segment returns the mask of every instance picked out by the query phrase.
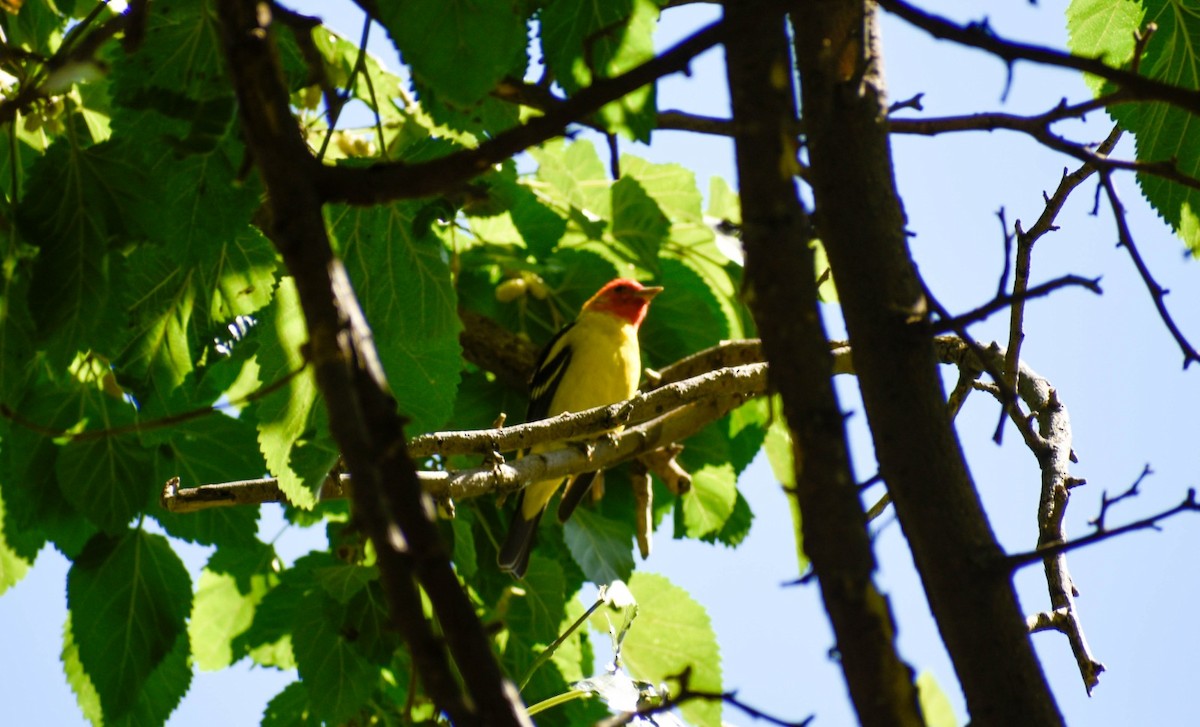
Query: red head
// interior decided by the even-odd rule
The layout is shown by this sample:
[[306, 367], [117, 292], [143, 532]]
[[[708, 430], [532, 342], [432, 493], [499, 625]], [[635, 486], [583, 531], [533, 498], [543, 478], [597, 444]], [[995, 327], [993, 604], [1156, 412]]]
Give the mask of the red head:
[[625, 320], [634, 326], [639, 326], [647, 314], [650, 302], [663, 288], [656, 286], [644, 286], [633, 279], [620, 278], [610, 281], [582, 306], [584, 311], [609, 313]]

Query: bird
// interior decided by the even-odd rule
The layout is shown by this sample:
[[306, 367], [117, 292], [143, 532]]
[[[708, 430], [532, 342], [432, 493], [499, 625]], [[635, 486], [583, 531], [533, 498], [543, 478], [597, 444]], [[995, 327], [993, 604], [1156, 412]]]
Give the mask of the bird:
[[[583, 305], [576, 319], [558, 331], [542, 351], [530, 380], [530, 398], [526, 420], [535, 421], [570, 411], [580, 411], [629, 399], [637, 391], [641, 372], [641, 363], [638, 330], [646, 316], [652, 299], [662, 291], [661, 286], [646, 286], [633, 279], [617, 278], [607, 283]], [[564, 482], [568, 483], [557, 511], [559, 521], [564, 522], [589, 490], [596, 476], [595, 472], [533, 483], [521, 490], [506, 539], [498, 554], [499, 568], [520, 579], [525, 574], [537, 526], [550, 500]], [[534, 446], [533, 453], [545, 450]]]

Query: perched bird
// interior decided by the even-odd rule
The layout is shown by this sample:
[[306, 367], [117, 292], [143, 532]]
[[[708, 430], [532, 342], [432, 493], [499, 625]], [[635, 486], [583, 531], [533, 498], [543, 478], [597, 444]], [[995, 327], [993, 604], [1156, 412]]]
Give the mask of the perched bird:
[[[637, 391], [641, 370], [638, 330], [648, 311], [649, 303], [663, 288], [645, 286], [633, 280], [621, 278], [610, 281], [584, 304], [577, 318], [558, 332], [541, 353], [530, 382], [530, 399], [526, 421], [548, 418], [567, 411], [578, 411], [627, 400]], [[595, 473], [586, 474], [534, 483], [521, 490], [507, 537], [498, 558], [500, 568], [520, 578], [525, 574], [537, 525], [551, 498], [564, 481], [568, 482], [558, 509], [559, 522], [565, 521], [591, 486]], [[537, 446], [532, 451], [545, 451]]]

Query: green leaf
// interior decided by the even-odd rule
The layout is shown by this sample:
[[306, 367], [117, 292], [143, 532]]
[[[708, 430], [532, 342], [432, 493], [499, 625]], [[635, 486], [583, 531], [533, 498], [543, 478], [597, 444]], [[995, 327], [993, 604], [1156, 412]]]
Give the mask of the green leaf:
[[[213, 412], [207, 416], [187, 421], [168, 429], [146, 432], [143, 439], [148, 443], [159, 442], [155, 454], [155, 483], [163, 483], [173, 477], [180, 477], [183, 488], [212, 483], [255, 478], [265, 471], [266, 466], [256, 445], [254, 426], [248, 421]], [[208, 545], [249, 545], [256, 542], [258, 509], [253, 507], [221, 507], [183, 514], [171, 513], [156, 503], [150, 512], [173, 537]]]
[[115, 101], [129, 106], [139, 97], [145, 98], [148, 89], [155, 89], [163, 106], [169, 106], [174, 95], [195, 99], [204, 99], [228, 93], [228, 82], [223, 69], [218, 23], [212, 3], [187, 0], [157, 0], [149, 13], [143, 38], [135, 53], [120, 54], [113, 65], [111, 85]]
[[31, 565], [31, 561], [21, 557], [18, 553], [11, 548], [7, 540], [4, 521], [6, 516], [6, 510], [4, 502], [0, 497], [0, 595], [22, 579]]
[[451, 523], [454, 538], [453, 543], [453, 559], [455, 568], [460, 577], [467, 580], [473, 579], [479, 567], [473, 530], [474, 510], [465, 508], [460, 508]]
[[515, 62], [519, 57], [523, 62], [526, 43], [526, 23], [511, 0], [405, 0], [380, 5], [380, 19], [415, 76], [451, 101], [461, 105], [469, 105], [484, 98], [505, 75], [513, 75], [519, 78], [524, 75], [524, 64]]
[[620, 242], [629, 247], [641, 267], [649, 267], [653, 265], [660, 247], [666, 241], [670, 228], [670, 221], [638, 180], [630, 176], [623, 176], [611, 186], [612, 200], [612, 234]]
[[280, 488], [292, 504], [307, 509], [316, 504], [315, 494], [336, 460], [336, 454], [301, 463], [292, 462], [293, 450], [306, 444], [329, 442], [328, 449], [333, 449], [325, 419], [323, 403], [319, 401], [314, 378], [300, 349], [307, 340], [307, 333], [293, 278], [285, 277], [280, 282], [272, 304], [263, 311], [256, 327], [260, 347], [256, 355], [260, 386], [274, 385], [286, 380], [278, 389], [256, 401], [247, 410], [247, 414], [257, 422], [259, 446], [271, 474], [278, 478]]
[[931, 671], [921, 671], [916, 680], [920, 705], [927, 727], [957, 727], [958, 722], [951, 704], [948, 698], [937, 682]]
[[[703, 607], [692, 599], [686, 591], [672, 584], [664, 576], [639, 572], [633, 575], [628, 585], [638, 604], [638, 614], [623, 642], [621, 652], [622, 662], [635, 678], [655, 684], [678, 683], [676, 677], [690, 669], [690, 688], [719, 693], [722, 689], [719, 647], [708, 616]], [[718, 701], [694, 700], [681, 707], [682, 714], [692, 723], [706, 727], [720, 727], [722, 704]], [[671, 691], [678, 692], [677, 686]]]
[[[296, 668], [291, 639], [301, 615], [301, 606], [308, 594], [318, 591], [322, 598], [327, 598], [317, 585], [314, 573], [317, 569], [337, 564], [336, 559], [328, 552], [314, 551], [298, 559], [291, 567], [278, 573], [279, 582], [263, 596], [255, 611], [254, 618], [249, 628], [233, 639], [233, 653], [249, 653], [257, 663], [282, 669]], [[238, 571], [231, 568], [236, 576]]]
[[282, 691], [269, 701], [265, 709], [261, 723], [261, 727], [289, 727], [310, 726], [316, 727], [322, 724], [321, 720], [310, 713], [308, 706], [309, 701], [308, 690], [303, 682], [298, 681], [291, 683]]
[[94, 523], [106, 532], [115, 533], [123, 529], [134, 517], [148, 506], [157, 492], [158, 486], [147, 477], [153, 462], [151, 453], [142, 447], [133, 435], [107, 436], [81, 441], [73, 441], [62, 447], [56, 461], [56, 474], [64, 495]]
[[128, 211], [138, 204], [145, 183], [140, 171], [109, 142], [84, 149], [59, 140], [34, 164], [18, 213], [18, 222], [26, 239], [36, 240], [40, 249], [34, 266], [29, 302], [40, 335], [51, 343], [57, 361], [66, 363], [80, 350], [112, 351], [121, 341], [122, 326], [112, 300], [122, 278], [123, 258], [108, 253], [111, 240], [136, 238]]
[[402, 412], [411, 419], [406, 429], [409, 435], [436, 429], [451, 416], [462, 364], [458, 335], [462, 328], [448, 262], [442, 244], [433, 236], [415, 229], [419, 208], [414, 203], [397, 203], [375, 208], [336, 207], [329, 212], [330, 225], [372, 331], [380, 359]]
[[345, 605], [369, 583], [379, 578], [377, 568], [339, 562], [334, 565], [317, 568], [313, 571], [315, 580], [327, 594], [340, 604]]
[[736, 478], [731, 465], [706, 465], [694, 471], [691, 491], [682, 497], [682, 511], [684, 531], [687, 536], [711, 541], [721, 531], [732, 514], [737, 500]]
[[[651, 0], [557, 0], [545, 6], [540, 15], [542, 49], [546, 64], [569, 95], [603, 78], [611, 78], [654, 58], [653, 35], [659, 11], [657, 4]], [[655, 122], [655, 87], [651, 83], [605, 106], [597, 114], [610, 130], [624, 134], [635, 140], [647, 141]]]
[[[392, 100], [404, 95], [404, 85], [401, 78], [388, 70], [380, 60], [368, 52], [363, 57], [363, 68], [354, 77], [354, 84], [351, 90], [353, 97], [364, 102], [381, 116], [383, 123], [404, 117]], [[326, 26], [317, 26], [311, 33], [313, 43], [325, 60], [325, 69], [331, 84], [340, 89], [346, 89], [360, 56], [360, 50], [357, 43], [348, 40]]]
[[[1134, 48], [1133, 33], [1148, 23], [1156, 23], [1157, 29], [1147, 46], [1139, 67], [1140, 73], [1151, 78], [1188, 89], [1200, 89], [1200, 21], [1193, 13], [1180, 13], [1178, 3], [1165, 0], [1145, 0], [1141, 2], [1081, 2], [1076, 0], [1068, 12], [1071, 50], [1082, 55], [1102, 55], [1109, 65], [1122, 66], [1131, 59]], [[1126, 103], [1108, 109], [1114, 120], [1136, 137], [1136, 160], [1145, 163], [1170, 163], [1178, 172], [1189, 177], [1200, 175], [1200, 130], [1190, 112], [1164, 103]], [[1143, 193], [1159, 215], [1180, 234], [1189, 233], [1183, 240], [1193, 254], [1200, 254], [1200, 236], [1187, 220], [1200, 208], [1200, 192], [1158, 175], [1139, 174], [1137, 178]], [[1093, 90], [1100, 94], [1110, 89], [1110, 85], [1092, 82]]]
[[[97, 529], [63, 494], [56, 476], [56, 462], [61, 449], [51, 439], [22, 427], [13, 427], [4, 433], [0, 448], [0, 490], [5, 502], [3, 527], [10, 546], [26, 559], [33, 560], [47, 539], [69, 557], [75, 557]], [[42, 387], [30, 388], [18, 409], [21, 415], [51, 428], [65, 429], [76, 424], [77, 414], [72, 416], [63, 403], [70, 399], [58, 392], [51, 393]]]
[[[207, 263], [218, 267], [231, 261], [212, 260], [210, 256], [242, 231], [261, 202], [262, 189], [256, 178], [246, 179], [240, 170], [246, 151], [233, 124], [235, 107], [232, 96], [200, 104], [185, 100], [166, 109], [149, 110], [121, 108], [113, 118], [113, 141], [122, 156], [138, 166], [147, 181], [140, 204], [134, 209], [138, 222], [150, 238], [174, 249], [179, 263]], [[204, 137], [203, 145], [193, 137], [200, 134]]]
[[351, 720], [364, 706], [378, 680], [378, 671], [362, 654], [339, 627], [345, 615], [345, 610], [323, 592], [315, 591], [305, 596], [299, 606], [292, 639], [299, 673], [308, 691], [311, 713], [327, 722], [340, 724]]
[[[184, 631], [191, 604], [191, 586], [187, 571], [164, 537], [137, 531], [128, 531], [117, 537], [100, 534], [92, 539], [68, 572], [67, 593], [73, 638], [78, 647], [79, 662], [98, 695], [106, 721], [119, 719], [133, 710], [143, 690], [148, 687], [152, 673], [165, 661]], [[179, 697], [186, 689], [187, 683], [175, 686]]]
[[202, 670], [216, 670], [226, 668], [238, 660], [244, 653], [234, 652], [233, 640], [251, 626], [257, 606], [265, 595], [278, 580], [273, 568], [274, 552], [268, 545], [248, 551], [225, 548], [218, 549], [202, 572], [197, 587], [188, 629], [192, 653], [197, 667]]
[[36, 334], [33, 318], [28, 306], [31, 265], [5, 262], [5, 266], [12, 265], [12, 270], [0, 275], [0, 400], [11, 406], [21, 399], [35, 371], [35, 351], [34, 338]]
[[527, 151], [538, 163], [537, 179], [550, 187], [542, 190], [549, 200], [564, 210], [572, 208], [596, 218], [612, 219], [610, 188], [611, 184], [604, 166], [591, 143], [587, 141], [578, 141], [569, 144], [561, 140], [553, 140]]
[[634, 535], [634, 524], [632, 520], [618, 521], [586, 507], [580, 507], [564, 525], [564, 538], [572, 555], [583, 571], [588, 580], [598, 585], [605, 585], [617, 580], [627, 581], [633, 571], [634, 563], [631, 547]]
[[663, 366], [732, 337], [731, 321], [708, 282], [689, 263], [670, 258], [661, 258], [658, 262], [661, 272], [655, 282], [663, 285], [664, 291], [654, 299], [647, 317], [642, 326], [640, 338], [643, 353], [652, 366]]
[[[1131, 59], [1135, 48], [1134, 33], [1142, 27], [1146, 11], [1145, 3], [1140, 0], [1072, 0], [1066, 11], [1068, 38], [1068, 47], [1076, 54], [1099, 58], [1112, 67], [1120, 67]], [[1089, 74], [1084, 78], [1094, 93], [1100, 93], [1105, 80]]]
[[[776, 416], [768, 428], [764, 445], [764, 450], [775, 477], [786, 491], [793, 491], [796, 483], [794, 471], [794, 454], [790, 432], [782, 416]], [[802, 514], [796, 496], [789, 494], [788, 499], [793, 522], [793, 530], [795, 535], [798, 572], [804, 573], [810, 564], [803, 546]], [[782, 412], [782, 405], [776, 396], [774, 400], [774, 411]]]

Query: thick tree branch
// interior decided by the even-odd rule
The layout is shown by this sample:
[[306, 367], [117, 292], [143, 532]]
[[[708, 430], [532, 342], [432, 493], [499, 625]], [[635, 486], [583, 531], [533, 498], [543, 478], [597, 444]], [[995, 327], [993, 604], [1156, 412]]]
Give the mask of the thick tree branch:
[[839, 297], [854, 352], [854, 361], [879, 463], [944, 641], [955, 667], [973, 723], [981, 725], [1061, 725], [1063, 721], [1034, 651], [1010, 579], [993, 566], [1004, 557], [980, 501], [945, 409], [946, 400], [925, 319], [926, 302], [906, 243], [904, 215], [895, 185], [885, 118], [887, 107], [874, 32], [873, 3], [856, 0], [814, 0], [799, 5], [794, 18], [796, 51], [819, 231], [839, 286]]
[[872, 578], [876, 567], [862, 507], [851, 469], [843, 416], [832, 383], [833, 365], [819, 311], [812, 250], [809, 244], [814, 235], [809, 218], [801, 206], [793, 178], [798, 168], [794, 132], [796, 114], [786, 23], [767, 3], [748, 0], [725, 5], [730, 30], [726, 48], [727, 70], [735, 124], [736, 157], [751, 308], [763, 338], [763, 349], [771, 365], [771, 385], [779, 392], [792, 438], [796, 479], [789, 491], [803, 511], [803, 542], [820, 585], [822, 597], [834, 631], [841, 666], [860, 722], [865, 725], [923, 725], [911, 669], [896, 652], [894, 621], [886, 598], [879, 592]]
[[[421, 488], [403, 443], [402, 422], [380, 366], [370, 332], [341, 262], [332, 254], [313, 173], [315, 163], [294, 120], [273, 40], [269, 5], [251, 0], [219, 0], [217, 7], [226, 62], [238, 99], [242, 135], [259, 169], [267, 194], [266, 232], [281, 253], [297, 287], [309, 337], [305, 353], [311, 363], [328, 412], [331, 430], [354, 477], [353, 512], [356, 524], [372, 539], [393, 625], [405, 636], [415, 665], [428, 693], [456, 724], [530, 725], [514, 688], [501, 672], [486, 634], [459, 583], [433, 517], [431, 501]], [[435, 635], [418, 591], [418, 581], [431, 602], [444, 636]], [[455, 662], [452, 669], [446, 650], [447, 644]]]

